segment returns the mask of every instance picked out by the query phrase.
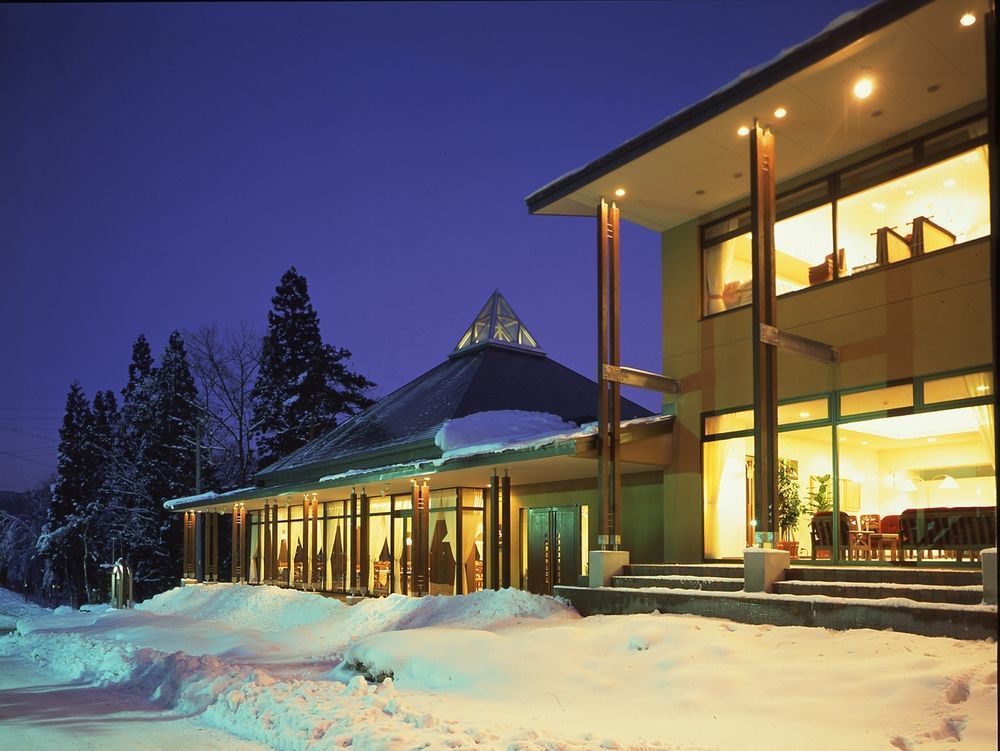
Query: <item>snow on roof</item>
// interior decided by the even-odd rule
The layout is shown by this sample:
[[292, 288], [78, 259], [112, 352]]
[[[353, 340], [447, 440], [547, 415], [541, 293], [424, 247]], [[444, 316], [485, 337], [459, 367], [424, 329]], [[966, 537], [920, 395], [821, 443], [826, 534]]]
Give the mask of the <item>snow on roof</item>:
[[256, 488], [251, 486], [242, 488], [234, 489], [218, 493], [211, 491], [199, 494], [171, 499], [164, 502], [164, 507], [169, 510], [173, 510], [179, 506], [200, 504], [204, 504], [210, 501], [214, 501], [225, 502], [229, 497], [241, 495]]

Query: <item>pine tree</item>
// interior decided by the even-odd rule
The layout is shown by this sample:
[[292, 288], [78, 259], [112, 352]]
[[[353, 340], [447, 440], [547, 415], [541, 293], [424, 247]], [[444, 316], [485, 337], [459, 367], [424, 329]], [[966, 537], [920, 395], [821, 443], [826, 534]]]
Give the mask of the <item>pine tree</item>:
[[99, 460], [94, 442], [94, 418], [89, 404], [78, 382], [74, 382], [68, 393], [60, 437], [57, 477], [48, 511], [47, 520], [38, 542], [37, 551], [46, 560], [45, 588], [50, 596], [78, 605], [89, 599], [89, 583], [96, 573], [90, 549], [91, 522], [88, 513], [101, 485]]
[[351, 352], [322, 343], [318, 316], [311, 303], [305, 278], [292, 267], [282, 277], [272, 300], [272, 309], [268, 315], [268, 329], [263, 341], [259, 374], [253, 392], [255, 430], [262, 468], [336, 426], [338, 415], [353, 414], [370, 405], [371, 401], [364, 393], [375, 384], [347, 367]]

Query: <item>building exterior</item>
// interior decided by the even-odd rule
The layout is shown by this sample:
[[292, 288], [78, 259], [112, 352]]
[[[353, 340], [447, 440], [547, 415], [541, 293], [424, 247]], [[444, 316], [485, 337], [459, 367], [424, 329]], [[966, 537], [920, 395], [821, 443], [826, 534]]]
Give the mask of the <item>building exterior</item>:
[[[324, 435], [257, 473], [255, 487], [175, 499], [166, 505], [185, 516], [184, 578], [202, 582], [220, 579], [373, 595], [467, 593], [487, 587], [516, 586], [547, 594], [555, 584], [576, 584], [585, 573], [597, 518], [593, 514], [597, 383], [551, 360], [499, 292], [494, 292], [443, 362]], [[658, 515], [673, 420], [626, 401], [622, 405], [624, 496], [642, 510], [635, 522]], [[645, 543], [647, 555], [656, 556], [661, 541], [653, 536]], [[220, 571], [220, 546], [231, 556], [230, 571]], [[641, 526], [635, 527], [634, 539], [645, 540]]]
[[[661, 233], [662, 299], [663, 341], [663, 375], [678, 382], [677, 393], [664, 395], [664, 412], [677, 418], [659, 513], [645, 520], [663, 544], [654, 559], [633, 536], [636, 509], [622, 503], [621, 544], [635, 561], [698, 562], [741, 558], [746, 546], [784, 546], [795, 557], [825, 561], [967, 562], [995, 541], [997, 451], [995, 426], [997, 209], [995, 20], [991, 2], [885, 0], [831, 26], [819, 35], [527, 198], [532, 214], [598, 217], [600, 245], [617, 241], [617, 216]], [[797, 514], [784, 493], [789, 489], [805, 501]]]

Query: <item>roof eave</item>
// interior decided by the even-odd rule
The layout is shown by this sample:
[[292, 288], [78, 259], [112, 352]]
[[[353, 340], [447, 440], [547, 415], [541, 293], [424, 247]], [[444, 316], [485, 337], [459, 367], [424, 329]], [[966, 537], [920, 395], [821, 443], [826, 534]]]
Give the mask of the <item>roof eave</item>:
[[530, 214], [536, 213], [613, 171], [742, 103], [854, 42], [906, 16], [935, 0], [885, 0], [865, 9], [847, 21], [821, 32], [771, 63], [751, 73], [674, 115], [595, 160], [536, 191], [525, 199]]

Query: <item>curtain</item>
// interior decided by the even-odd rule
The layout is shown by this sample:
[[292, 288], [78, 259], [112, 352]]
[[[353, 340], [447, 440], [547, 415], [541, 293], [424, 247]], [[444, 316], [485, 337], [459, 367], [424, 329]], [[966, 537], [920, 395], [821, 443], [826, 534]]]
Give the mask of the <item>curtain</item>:
[[[727, 309], [724, 294], [725, 289], [735, 253], [738, 238], [734, 238], [704, 249], [703, 258], [705, 281], [704, 289], [705, 309], [706, 315], [723, 311]], [[739, 217], [733, 217], [728, 221], [726, 231], [735, 231], [739, 225]]]
[[719, 502], [724, 470], [729, 457], [732, 442], [727, 440], [703, 443], [704, 540], [704, 554], [706, 558], [716, 558], [721, 557]]

